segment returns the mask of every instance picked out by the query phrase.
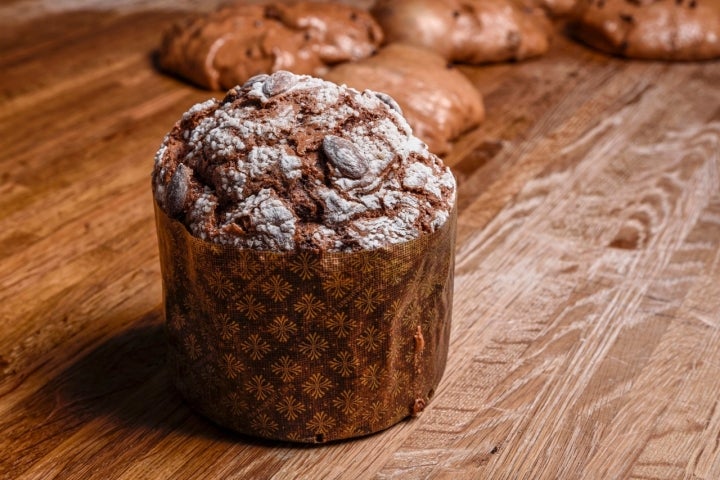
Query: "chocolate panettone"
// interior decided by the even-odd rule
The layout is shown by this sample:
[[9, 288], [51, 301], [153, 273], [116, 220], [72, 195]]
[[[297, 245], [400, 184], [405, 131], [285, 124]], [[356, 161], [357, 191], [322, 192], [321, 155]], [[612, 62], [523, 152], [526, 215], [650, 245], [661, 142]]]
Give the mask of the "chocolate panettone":
[[373, 433], [423, 409], [444, 372], [452, 301], [455, 183], [452, 173], [413, 134], [390, 96], [369, 91], [361, 92], [323, 80], [284, 72], [259, 76], [229, 91], [222, 101], [212, 100], [192, 107], [172, 129], [156, 155], [153, 182], [163, 277], [170, 363], [175, 384], [193, 406], [216, 422], [241, 432], [268, 438], [308, 442], [320, 442]]

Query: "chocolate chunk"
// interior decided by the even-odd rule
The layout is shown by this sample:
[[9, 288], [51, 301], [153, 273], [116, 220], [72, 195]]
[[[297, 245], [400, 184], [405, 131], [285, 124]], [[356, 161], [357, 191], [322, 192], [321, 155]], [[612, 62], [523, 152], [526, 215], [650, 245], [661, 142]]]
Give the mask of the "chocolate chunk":
[[328, 159], [343, 176], [353, 179], [358, 179], [362, 177], [368, 169], [367, 161], [362, 154], [353, 143], [343, 138], [331, 135], [323, 137], [323, 149]]
[[242, 86], [243, 89], [250, 88], [256, 83], [261, 82], [265, 82], [270, 76], [267, 74], [259, 74], [253, 76], [247, 80], [245, 82]]
[[291, 88], [296, 82], [295, 77], [292, 73], [284, 71], [279, 71], [268, 77], [265, 81], [262, 88], [263, 93], [268, 96], [274, 96], [284, 92]]
[[380, 99], [383, 103], [387, 104], [390, 108], [402, 115], [403, 113], [401, 108], [395, 100], [389, 95], [385, 93], [381, 92], [375, 92], [375, 96]]
[[167, 197], [166, 202], [168, 214], [174, 217], [182, 213], [185, 208], [188, 199], [189, 187], [191, 172], [184, 164], [180, 163], [177, 167], [171, 178], [169, 185], [167, 187]]

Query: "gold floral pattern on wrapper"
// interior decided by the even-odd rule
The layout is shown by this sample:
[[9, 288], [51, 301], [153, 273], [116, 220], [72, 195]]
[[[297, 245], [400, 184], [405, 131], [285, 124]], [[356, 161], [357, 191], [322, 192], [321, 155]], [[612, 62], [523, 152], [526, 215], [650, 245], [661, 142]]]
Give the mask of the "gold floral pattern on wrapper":
[[452, 304], [456, 210], [439, 230], [411, 241], [374, 250], [347, 253], [302, 251], [281, 253], [250, 250], [203, 241], [191, 235], [181, 223], [170, 218], [155, 205], [163, 284], [169, 367], [174, 384], [192, 407], [221, 425], [245, 434], [271, 439], [315, 443], [360, 436], [383, 430], [424, 409], [441, 378], [447, 358]]

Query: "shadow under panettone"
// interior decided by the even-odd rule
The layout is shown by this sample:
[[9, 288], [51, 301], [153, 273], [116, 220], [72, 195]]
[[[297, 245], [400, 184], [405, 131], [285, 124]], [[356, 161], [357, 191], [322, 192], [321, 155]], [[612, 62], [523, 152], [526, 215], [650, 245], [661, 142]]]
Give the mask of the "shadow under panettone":
[[[167, 362], [167, 342], [161, 309], [159, 306], [135, 322], [133, 326], [103, 341], [72, 363], [32, 396], [24, 408], [39, 417], [35, 427], [42, 430], [48, 438], [44, 444], [51, 449], [80, 430], [90, 422], [102, 423], [107, 435], [95, 440], [99, 448], [119, 441], [128, 447], [123, 455], [136, 455], [135, 450], [146, 444], [148, 437], [156, 437], [158, 441], [168, 438], [195, 437], [226, 444], [272, 448], [316, 448], [320, 445], [270, 440], [249, 436], [217, 425], [190, 408], [170, 380]], [[65, 425], [62, 432], [55, 432], [53, 426], [57, 417], [74, 418], [70, 429]]]
[[218, 441], [270, 446], [278, 443], [255, 439], [222, 429], [193, 412], [170, 383], [166, 362], [167, 350], [161, 310], [159, 306], [141, 319], [133, 326], [102, 342], [80, 358], [49, 382], [37, 395], [38, 401], [54, 399], [52, 415], [75, 416], [79, 427], [87, 422], [100, 421], [107, 423], [110, 430], [127, 442], [129, 450], [133, 448], [132, 435], [166, 437], [170, 432], [182, 436], [198, 436]]

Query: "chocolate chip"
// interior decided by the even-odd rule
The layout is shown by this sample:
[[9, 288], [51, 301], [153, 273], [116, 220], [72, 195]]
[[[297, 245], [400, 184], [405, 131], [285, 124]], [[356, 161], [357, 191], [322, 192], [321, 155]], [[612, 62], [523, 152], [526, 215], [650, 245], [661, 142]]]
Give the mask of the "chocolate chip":
[[368, 168], [367, 161], [361, 153], [353, 143], [343, 138], [331, 135], [323, 137], [323, 149], [328, 160], [343, 176], [353, 179], [359, 179], [367, 172]]
[[509, 31], [506, 36], [506, 40], [508, 48], [512, 50], [517, 50], [521, 43], [521, 34], [517, 31]]
[[634, 23], [634, 18], [632, 15], [624, 14], [620, 14], [619, 17], [623, 22], [630, 23], [630, 24]]
[[402, 115], [403, 113], [401, 108], [395, 100], [389, 95], [385, 93], [381, 92], [375, 92], [376, 97], [380, 99], [383, 103], [387, 104], [390, 108]]
[[697, 7], [697, 1], [695, 0], [691, 0], [689, 3], [689, 8], [694, 9]]
[[185, 205], [188, 199], [189, 188], [189, 184], [191, 172], [184, 164], [180, 163], [176, 168], [167, 187], [166, 206], [168, 214], [173, 217], [178, 215], [185, 209]]
[[290, 72], [284, 71], [278, 71], [265, 80], [265, 82], [262, 88], [263, 93], [267, 96], [274, 96], [284, 92], [293, 86], [296, 82], [296, 76]]

